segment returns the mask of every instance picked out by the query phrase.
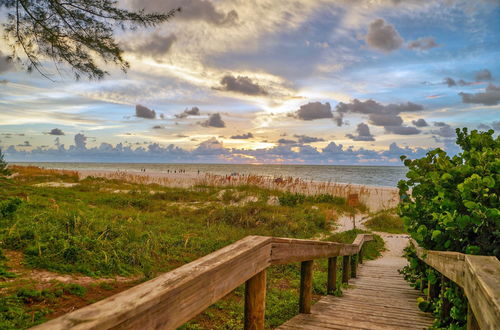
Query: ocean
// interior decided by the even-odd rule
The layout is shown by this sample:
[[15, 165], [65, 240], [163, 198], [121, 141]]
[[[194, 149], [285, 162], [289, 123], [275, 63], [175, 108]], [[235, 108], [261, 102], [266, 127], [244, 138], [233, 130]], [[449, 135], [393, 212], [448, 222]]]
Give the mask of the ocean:
[[169, 172], [183, 170], [187, 173], [209, 173], [221, 175], [228, 175], [233, 173], [258, 175], [276, 177], [291, 177], [317, 181], [382, 186], [395, 187], [398, 181], [405, 178], [407, 171], [406, 167], [400, 166], [355, 166], [333, 165], [270, 165], [264, 164], [260, 165], [238, 164], [174, 164], [130, 163], [77, 163], [55, 162], [29, 162], [24, 163], [12, 163], [22, 165], [32, 165], [47, 168], [74, 170], [114, 170], [138, 172], [145, 168], [146, 172]]

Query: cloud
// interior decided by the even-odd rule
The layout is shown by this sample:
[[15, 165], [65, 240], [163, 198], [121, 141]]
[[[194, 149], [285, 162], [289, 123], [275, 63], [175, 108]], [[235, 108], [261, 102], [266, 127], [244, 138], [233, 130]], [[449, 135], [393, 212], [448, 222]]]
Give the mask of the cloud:
[[295, 112], [292, 116], [293, 116], [302, 120], [311, 120], [329, 118], [333, 118], [333, 114], [331, 108], [330, 103], [326, 102], [324, 105], [320, 102], [311, 102], [304, 105], [300, 106], [300, 109]]
[[150, 119], [155, 119], [156, 117], [156, 112], [144, 106], [140, 105], [136, 105], [136, 110], [135, 108], [136, 116], [136, 117]]
[[238, 14], [235, 10], [231, 10], [226, 13], [217, 9], [212, 1], [202, 0], [151, 0], [147, 1], [139, 0], [132, 0], [132, 3], [135, 9], [145, 9], [150, 11], [163, 12], [169, 11], [176, 8], [181, 8], [180, 12], [176, 14], [175, 19], [184, 20], [200, 20], [215, 25], [235, 25], [238, 21]]
[[222, 86], [222, 90], [231, 91], [240, 93], [248, 95], [267, 95], [268, 93], [258, 84], [253, 82], [250, 78], [245, 76], [241, 76], [235, 77], [231, 75], [227, 75], [222, 78], [220, 82]]
[[370, 114], [369, 117], [369, 122], [374, 125], [379, 126], [401, 126], [403, 122], [402, 118], [399, 116], [392, 114]]
[[278, 140], [277, 143], [287, 145], [293, 144], [297, 144], [297, 141], [288, 139], [286, 139], [282, 138]]
[[431, 133], [445, 138], [450, 138], [455, 137], [455, 130], [449, 125], [443, 122], [434, 122], [434, 126], [435, 126], [440, 128], [436, 130], [431, 130]]
[[74, 136], [75, 148], [78, 150], [85, 150], [86, 148], [86, 144], [87, 138], [84, 134], [80, 133], [79, 133]]
[[60, 136], [65, 135], [65, 134], [62, 130], [58, 128], [55, 128], [53, 129], [46, 134]]
[[370, 133], [369, 126], [364, 123], [359, 123], [356, 129], [356, 131], [357, 135], [349, 134], [345, 136], [355, 141], [375, 141], [374, 136]]
[[162, 129], [163, 127], [159, 125], [156, 125], [151, 128], [155, 129]]
[[252, 133], [250, 132], [249, 132], [245, 134], [235, 135], [234, 135], [229, 138], [234, 139], [249, 139], [254, 137]]
[[175, 35], [172, 34], [168, 35], [160, 35], [159, 33], [155, 33], [149, 38], [143, 42], [133, 46], [128, 46], [128, 43], [124, 43], [125, 49], [130, 50], [137, 54], [145, 56], [150, 56], [160, 61], [166, 53], [167, 54], [171, 48], [173, 44], [177, 39]]
[[407, 47], [409, 49], [421, 51], [429, 49], [440, 46], [436, 42], [434, 38], [435, 37], [423, 37], [418, 39], [411, 41], [408, 42]]
[[486, 88], [484, 93], [478, 93], [472, 94], [462, 92], [458, 94], [462, 97], [462, 103], [476, 104], [491, 105], [495, 105], [499, 104], [500, 100], [500, 86], [496, 86], [490, 83]]
[[484, 69], [477, 72], [476, 71], [475, 77], [476, 81], [483, 81], [487, 80], [489, 81], [493, 80], [493, 77], [491, 73], [488, 69]]
[[397, 49], [400, 48], [403, 43], [403, 39], [396, 30], [393, 25], [386, 23], [383, 19], [379, 18], [372, 22], [369, 26], [368, 32], [365, 38], [365, 42], [371, 47], [384, 52], [388, 53]]
[[181, 118], [185, 118], [189, 116], [198, 116], [200, 115], [200, 111], [198, 107], [193, 107], [190, 109], [185, 109], [182, 113], [174, 115], [176, 116], [174, 117]]
[[5, 55], [0, 51], [0, 73], [6, 72], [11, 70], [14, 68], [14, 64], [13, 63], [9, 58], [9, 57]]
[[448, 85], [448, 87], [452, 87], [457, 85], [456, 81], [452, 78], [451, 77], [448, 77], [444, 78], [444, 83]]
[[225, 123], [222, 119], [220, 114], [218, 113], [213, 113], [215, 114], [211, 114], [207, 120], [201, 123], [201, 126], [208, 127], [214, 127], [221, 128], [225, 127]]
[[326, 141], [323, 138], [313, 137], [305, 135], [296, 135], [295, 133], [294, 137], [297, 138], [299, 143], [310, 143]]
[[411, 135], [420, 134], [422, 130], [417, 129], [416, 127], [406, 126], [383, 126], [386, 131], [386, 132], [401, 135]]
[[413, 120], [412, 123], [414, 125], [417, 127], [424, 127], [429, 126], [427, 122], [426, 123], [425, 119], [421, 118], [417, 120]]

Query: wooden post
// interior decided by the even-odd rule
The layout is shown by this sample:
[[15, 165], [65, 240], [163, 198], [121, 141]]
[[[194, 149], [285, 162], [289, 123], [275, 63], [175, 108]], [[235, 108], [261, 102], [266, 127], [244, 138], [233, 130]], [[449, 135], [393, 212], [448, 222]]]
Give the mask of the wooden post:
[[359, 252], [358, 256], [358, 260], [359, 264], [362, 264], [363, 262], [363, 250], [364, 250], [363, 246], [362, 246]]
[[312, 290], [313, 268], [313, 260], [303, 261], [301, 264], [301, 274], [299, 306], [299, 312], [309, 314], [311, 309], [312, 301]]
[[467, 319], [467, 330], [480, 330], [480, 328], [476, 318], [475, 317], [473, 312], [469, 303], [468, 302]]
[[246, 281], [245, 292], [244, 329], [249, 330], [260, 330], [264, 329], [265, 304], [266, 290], [266, 269]]
[[427, 296], [429, 301], [432, 299], [433, 299], [438, 297], [439, 289], [439, 283], [431, 284], [430, 280], [429, 282], [428, 280], [428, 292]]
[[342, 263], [343, 261], [342, 270], [342, 282], [348, 284], [348, 281], [350, 277], [350, 256], [343, 256]]
[[446, 290], [449, 285], [449, 281], [445, 276], [441, 274], [441, 294], [443, 297], [441, 313], [441, 316], [443, 320], [448, 319], [450, 316], [450, 311], [452, 306], [450, 301], [444, 297], [444, 294]]
[[352, 255], [350, 258], [351, 266], [350, 264], [351, 270], [351, 276], [352, 278], [356, 278], [357, 276], [357, 255]]
[[328, 259], [328, 272], [327, 289], [327, 293], [330, 294], [334, 294], [337, 288], [337, 257], [332, 257]]

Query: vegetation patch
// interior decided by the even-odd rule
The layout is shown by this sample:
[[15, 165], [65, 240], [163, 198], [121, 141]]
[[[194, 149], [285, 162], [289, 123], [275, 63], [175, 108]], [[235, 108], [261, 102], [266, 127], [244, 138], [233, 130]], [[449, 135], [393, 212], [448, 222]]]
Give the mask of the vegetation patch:
[[370, 217], [364, 224], [368, 228], [374, 231], [385, 232], [395, 234], [407, 233], [406, 232], [403, 221], [398, 215], [389, 211], [382, 211]]

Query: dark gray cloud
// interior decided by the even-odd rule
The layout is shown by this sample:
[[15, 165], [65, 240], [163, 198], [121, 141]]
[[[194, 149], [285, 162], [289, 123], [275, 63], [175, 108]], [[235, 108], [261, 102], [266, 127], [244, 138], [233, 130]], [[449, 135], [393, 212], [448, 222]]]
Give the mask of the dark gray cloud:
[[434, 38], [435, 37], [424, 37], [411, 41], [408, 42], [407, 47], [408, 49], [417, 50], [421, 51], [429, 49], [440, 46], [436, 42]]
[[435, 121], [434, 126], [439, 127], [437, 130], [431, 130], [431, 133], [444, 138], [450, 138], [455, 137], [455, 130], [449, 125], [443, 122], [436, 122]]
[[448, 77], [444, 78], [444, 83], [448, 85], [448, 87], [452, 87], [457, 85], [456, 81], [452, 78], [451, 77]]
[[416, 127], [408, 126], [384, 126], [384, 128], [387, 133], [391, 133], [401, 135], [411, 135], [420, 134], [422, 130], [417, 129]]
[[165, 12], [177, 8], [181, 8], [181, 12], [177, 13], [175, 19], [186, 20], [202, 20], [214, 25], [235, 25], [238, 21], [238, 13], [234, 10], [229, 11], [226, 13], [217, 9], [212, 1], [202, 0], [150, 0], [146, 1], [140, 0], [131, 0], [132, 4], [135, 9], [141, 9], [145, 8], [148, 11]]
[[458, 94], [462, 97], [462, 103], [476, 104], [491, 105], [495, 105], [499, 104], [500, 100], [500, 86], [496, 86], [490, 83], [486, 88], [484, 93], [476, 93], [474, 94], [462, 92]]
[[31, 147], [31, 145], [29, 141], [24, 141], [24, 142], [23, 144], [19, 144], [16, 146], [21, 147]]
[[488, 69], [484, 69], [477, 72], [476, 71], [475, 77], [476, 81], [483, 81], [487, 80], [488, 81], [493, 80], [493, 77], [491, 73]]
[[177, 39], [175, 35], [160, 35], [159, 33], [155, 33], [145, 41], [136, 45], [132, 46], [128, 46], [128, 44], [124, 42], [124, 48], [127, 50], [133, 51], [134, 53], [145, 56], [151, 56], [157, 60], [161, 60], [165, 54], [167, 54], [171, 48], [173, 44]]
[[340, 102], [336, 107], [337, 112], [341, 118], [348, 113], [352, 113], [367, 114], [370, 123], [377, 126], [383, 126], [388, 132], [402, 135], [417, 134], [421, 131], [413, 127], [409, 127], [403, 126], [403, 120], [399, 114], [405, 112], [414, 112], [423, 110], [422, 106], [411, 102], [396, 104], [383, 105], [373, 100], [361, 101], [355, 99], [348, 103]]
[[55, 128], [51, 130], [46, 134], [60, 136], [65, 135], [65, 134], [62, 130], [58, 128]]
[[355, 141], [375, 141], [374, 136], [370, 133], [369, 126], [364, 123], [359, 123], [356, 129], [356, 131], [357, 135], [349, 134], [345, 136]]
[[413, 120], [412, 123], [414, 125], [417, 127], [424, 127], [429, 126], [427, 122], [426, 123], [425, 119], [421, 118], [417, 120]]
[[277, 143], [286, 145], [297, 144], [297, 141], [288, 139], [287, 139], [282, 138], [278, 140]]
[[324, 105], [320, 102], [310, 102], [310, 103], [300, 106], [300, 109], [296, 111], [293, 115], [295, 117], [304, 120], [311, 120], [329, 118], [333, 118], [333, 114], [331, 108], [330, 103], [326, 102]]
[[436, 127], [443, 127], [448, 125], [444, 122], [435, 122], [432, 124]]
[[365, 38], [365, 42], [371, 47], [376, 49], [387, 53], [395, 50], [401, 47], [403, 43], [403, 39], [396, 30], [393, 25], [386, 23], [383, 19], [379, 18], [372, 22], [369, 26], [368, 32]]
[[190, 109], [185, 109], [182, 113], [175, 115], [175, 117], [180, 118], [185, 118], [189, 116], [198, 116], [200, 115], [200, 111], [198, 107], [193, 107]]
[[390, 114], [370, 114], [369, 117], [369, 122], [374, 125], [379, 126], [400, 126], [404, 123], [401, 117], [396, 115]]
[[9, 57], [4, 54], [0, 51], [0, 73], [6, 72], [11, 70], [14, 69], [14, 65], [12, 61], [9, 58]]
[[245, 76], [241, 76], [235, 77], [231, 75], [225, 75], [221, 80], [222, 90], [231, 91], [240, 93], [248, 95], [267, 95], [268, 93], [258, 84], [253, 82], [250, 78]]
[[325, 141], [323, 138], [313, 137], [305, 135], [296, 135], [295, 133], [294, 137], [297, 138], [299, 143], [311, 143]]
[[155, 129], [162, 129], [163, 127], [159, 125], [156, 125], [151, 128]]
[[229, 138], [233, 139], [249, 139], [254, 137], [252, 133], [250, 132], [247, 133], [238, 135], [234, 135]]
[[156, 112], [144, 106], [140, 105], [136, 105], [135, 111], [136, 113], [136, 117], [150, 119], [155, 119], [156, 117]]
[[201, 123], [202, 126], [207, 127], [214, 127], [221, 128], [225, 127], [225, 123], [222, 119], [220, 114], [218, 113], [213, 113], [215, 114], [211, 114], [207, 120]]

